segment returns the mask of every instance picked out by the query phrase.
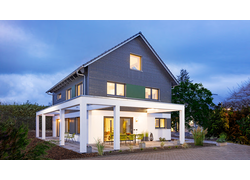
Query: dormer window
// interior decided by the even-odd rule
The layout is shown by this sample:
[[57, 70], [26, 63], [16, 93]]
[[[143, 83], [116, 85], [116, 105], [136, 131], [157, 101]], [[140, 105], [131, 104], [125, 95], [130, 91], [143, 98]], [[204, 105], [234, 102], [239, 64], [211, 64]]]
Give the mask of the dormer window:
[[142, 68], [141, 63], [141, 56], [137, 56], [137, 55], [130, 54], [130, 69], [141, 71], [142, 70], [141, 66]]

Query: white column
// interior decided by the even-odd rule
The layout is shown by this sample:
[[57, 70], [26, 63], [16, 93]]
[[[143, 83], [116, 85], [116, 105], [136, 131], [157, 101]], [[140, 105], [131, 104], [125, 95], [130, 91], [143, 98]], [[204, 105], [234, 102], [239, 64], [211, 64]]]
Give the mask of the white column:
[[179, 136], [180, 144], [186, 143], [185, 142], [185, 109], [183, 106], [183, 110], [179, 111]]
[[56, 137], [56, 130], [57, 132], [56, 127], [56, 118], [57, 117], [53, 116], [52, 121], [52, 127], [53, 131], [52, 129], [53, 133], [53, 137]]
[[113, 108], [114, 114], [114, 150], [119, 150], [120, 148], [120, 107], [121, 106], [117, 105]]
[[60, 136], [59, 134], [60, 138], [59, 136], [60, 142], [60, 146], [66, 145], [65, 144], [65, 138], [64, 140], [65, 132], [65, 110], [64, 109], [60, 109]]
[[45, 139], [46, 133], [46, 118], [45, 114], [42, 114], [42, 139], [46, 140]]
[[87, 151], [88, 135], [88, 127], [87, 110], [87, 104], [82, 100], [81, 99], [80, 108], [80, 153], [86, 153]]
[[36, 116], [36, 137], [39, 137], [39, 116]]

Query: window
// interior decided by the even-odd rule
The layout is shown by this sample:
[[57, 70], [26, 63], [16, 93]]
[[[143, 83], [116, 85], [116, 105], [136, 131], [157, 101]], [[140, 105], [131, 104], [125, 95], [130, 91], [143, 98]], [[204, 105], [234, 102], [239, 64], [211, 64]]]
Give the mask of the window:
[[71, 134], [75, 133], [76, 134], [80, 134], [80, 119], [79, 117], [77, 118], [66, 118], [65, 121], [65, 132], [67, 132]]
[[125, 87], [125, 86], [124, 84], [116, 83], [107, 82], [107, 94], [110, 95], [124, 96], [125, 94], [125, 89], [124, 91]]
[[79, 83], [81, 84], [76, 85], [76, 96], [79, 96], [83, 94], [83, 83]]
[[141, 57], [139, 56], [130, 54], [130, 69], [137, 70], [141, 71], [142, 70], [141, 65]]
[[71, 88], [67, 90], [66, 91], [66, 100], [72, 99], [71, 98], [71, 93], [72, 89]]
[[147, 99], [151, 99], [158, 100], [159, 98], [159, 90], [157, 89], [149, 88], [145, 88], [145, 98]]
[[60, 93], [58, 94], [57, 95], [57, 100], [61, 99], [61, 93]]
[[167, 119], [165, 118], [156, 118], [155, 121], [155, 128], [158, 129], [166, 129], [167, 127]]

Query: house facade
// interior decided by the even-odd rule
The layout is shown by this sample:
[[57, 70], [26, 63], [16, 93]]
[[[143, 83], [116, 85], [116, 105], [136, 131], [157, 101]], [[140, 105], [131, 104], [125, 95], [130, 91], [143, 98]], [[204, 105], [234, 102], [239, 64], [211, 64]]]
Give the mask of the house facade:
[[154, 140], [159, 140], [160, 137], [171, 141], [171, 112], [176, 111], [180, 111], [180, 142], [184, 143], [185, 139], [184, 126], [184, 105], [176, 104], [171, 104], [171, 88], [179, 83], [142, 34], [138, 33], [133, 36], [79, 67], [47, 91], [47, 93], [52, 95], [52, 106], [41, 111], [37, 112], [37, 130], [37, 138], [39, 135], [39, 116], [42, 116], [42, 139], [45, 139], [45, 116], [53, 116], [53, 136], [60, 136], [60, 145], [64, 145], [64, 132], [75, 133], [76, 140], [80, 142], [80, 152], [85, 153], [87, 144], [93, 144], [97, 139], [101, 139], [103, 142], [114, 141], [114, 149], [120, 149], [120, 135], [129, 134], [140, 134], [144, 132], [152, 133]]

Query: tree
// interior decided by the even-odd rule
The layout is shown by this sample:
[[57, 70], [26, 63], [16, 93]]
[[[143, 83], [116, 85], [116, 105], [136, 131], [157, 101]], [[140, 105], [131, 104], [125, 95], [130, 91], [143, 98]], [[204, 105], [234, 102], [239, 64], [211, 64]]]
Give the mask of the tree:
[[188, 74], [189, 74], [185, 69], [181, 69], [179, 77], [178, 75], [177, 78], [179, 83], [184, 82], [193, 82], [189, 80], [191, 79], [190, 78]]
[[[200, 83], [192, 83], [188, 81], [184, 81], [186, 82], [181, 82], [179, 86], [175, 86], [172, 90], [172, 103], [183, 104], [185, 105], [185, 127], [190, 128], [190, 124], [189, 126], [190, 121], [194, 121], [193, 122], [198, 124], [201, 126], [205, 126], [208, 121], [209, 116], [210, 112], [210, 107], [214, 105], [211, 91], [203, 87], [204, 86]], [[179, 121], [179, 116], [177, 112], [173, 112], [171, 117], [173, 124]]]

